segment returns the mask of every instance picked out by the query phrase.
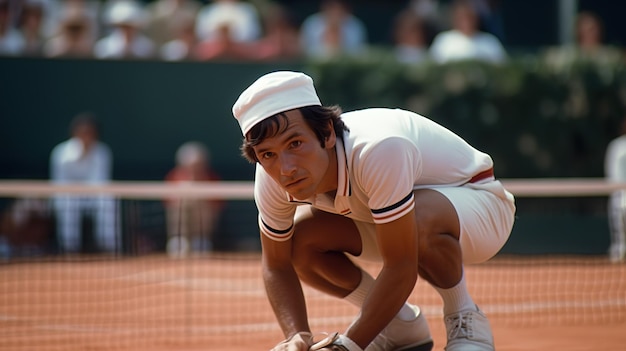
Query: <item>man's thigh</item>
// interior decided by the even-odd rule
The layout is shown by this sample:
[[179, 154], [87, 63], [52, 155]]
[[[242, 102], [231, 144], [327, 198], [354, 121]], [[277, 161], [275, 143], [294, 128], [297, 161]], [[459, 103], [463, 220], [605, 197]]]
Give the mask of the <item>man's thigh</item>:
[[478, 263], [486, 261], [492, 257], [504, 246], [510, 235], [514, 220], [515, 206], [512, 197], [504, 198], [489, 191], [466, 186], [461, 187], [437, 188], [433, 189], [444, 195], [453, 205], [457, 213], [460, 229], [459, 241], [463, 255], [463, 263]]
[[362, 252], [362, 246], [360, 236], [356, 226], [352, 219], [336, 214], [329, 213], [315, 208], [310, 205], [301, 205], [296, 209], [295, 221], [294, 242], [300, 247], [310, 248], [322, 251], [334, 251], [345, 252], [357, 256]]

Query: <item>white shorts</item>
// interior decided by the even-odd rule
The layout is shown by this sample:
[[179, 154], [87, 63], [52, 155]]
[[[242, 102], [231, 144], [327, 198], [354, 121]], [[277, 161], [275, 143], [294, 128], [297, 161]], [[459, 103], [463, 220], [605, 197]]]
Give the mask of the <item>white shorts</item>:
[[[456, 210], [460, 224], [460, 243], [463, 256], [463, 262], [467, 264], [485, 262], [499, 252], [509, 238], [514, 221], [515, 211], [514, 196], [506, 191], [498, 180], [482, 184], [468, 184], [463, 186], [440, 188], [432, 188], [447, 197]], [[361, 235], [363, 248], [361, 254], [357, 259], [372, 261], [380, 261], [381, 257], [376, 242], [376, 232], [374, 223], [354, 221]]]

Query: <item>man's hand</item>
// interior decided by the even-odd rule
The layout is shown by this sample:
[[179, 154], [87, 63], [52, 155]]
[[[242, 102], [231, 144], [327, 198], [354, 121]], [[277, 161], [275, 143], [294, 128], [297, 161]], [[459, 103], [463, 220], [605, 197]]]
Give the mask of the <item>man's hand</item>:
[[310, 347], [313, 343], [313, 338], [311, 332], [299, 332], [275, 346], [271, 351], [308, 351]]
[[326, 338], [316, 343], [310, 347], [309, 351], [363, 351], [360, 346], [353, 341], [347, 337], [338, 333], [333, 333]]

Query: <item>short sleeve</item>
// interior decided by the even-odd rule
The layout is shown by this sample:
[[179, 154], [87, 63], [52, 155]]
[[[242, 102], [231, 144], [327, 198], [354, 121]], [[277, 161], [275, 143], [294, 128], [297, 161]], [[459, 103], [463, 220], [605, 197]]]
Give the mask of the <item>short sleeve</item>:
[[404, 138], [397, 137], [385, 139], [363, 150], [359, 162], [358, 183], [369, 198], [368, 203], [374, 222], [379, 224], [391, 222], [403, 216], [414, 208], [413, 188], [415, 181], [421, 174], [421, 157], [419, 151], [413, 142]]
[[280, 241], [286, 241], [292, 237], [294, 229], [293, 227], [296, 204], [289, 202], [287, 194], [264, 170], [261, 166], [257, 164], [255, 179], [254, 196], [256, 205], [259, 212], [258, 218], [258, 222], [261, 233], [273, 240]]

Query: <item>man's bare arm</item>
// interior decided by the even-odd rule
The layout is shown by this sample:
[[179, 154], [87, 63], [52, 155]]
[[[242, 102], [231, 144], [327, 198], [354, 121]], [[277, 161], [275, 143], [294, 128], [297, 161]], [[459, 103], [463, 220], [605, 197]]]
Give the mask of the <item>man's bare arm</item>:
[[377, 226], [377, 238], [384, 265], [364, 303], [359, 317], [352, 325], [346, 335], [364, 349], [393, 318], [407, 300], [415, 285], [418, 273], [418, 241], [414, 213], [412, 212], [395, 221]]
[[306, 306], [301, 284], [291, 262], [291, 240], [281, 242], [272, 240], [261, 234], [262, 249], [262, 274], [268, 298], [281, 328], [286, 338], [288, 338], [299, 332], [310, 332], [307, 316]]

